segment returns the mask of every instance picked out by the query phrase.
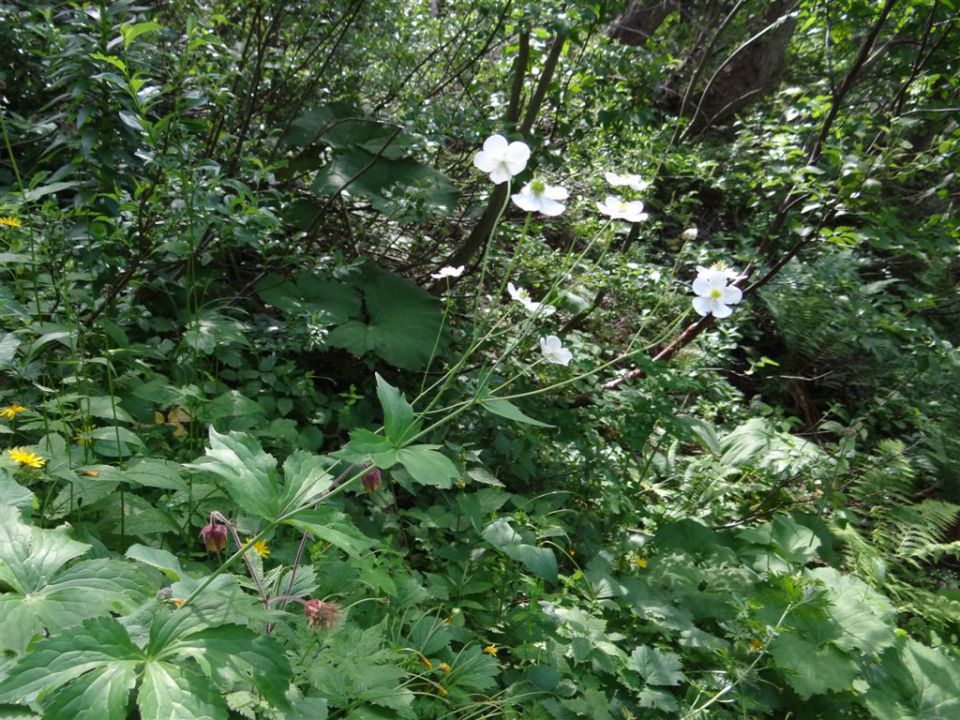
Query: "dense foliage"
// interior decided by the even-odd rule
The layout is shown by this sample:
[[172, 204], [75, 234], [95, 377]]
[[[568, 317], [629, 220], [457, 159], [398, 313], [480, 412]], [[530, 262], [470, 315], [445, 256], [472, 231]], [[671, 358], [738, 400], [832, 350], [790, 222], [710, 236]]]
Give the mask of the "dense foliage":
[[0, 719], [452, 718], [860, 718], [925, 720], [960, 717], [960, 222], [960, 5], [954, 0], [649, 0], [636, 2], [388, 1], [39, 2], [0, 2], [0, 277]]

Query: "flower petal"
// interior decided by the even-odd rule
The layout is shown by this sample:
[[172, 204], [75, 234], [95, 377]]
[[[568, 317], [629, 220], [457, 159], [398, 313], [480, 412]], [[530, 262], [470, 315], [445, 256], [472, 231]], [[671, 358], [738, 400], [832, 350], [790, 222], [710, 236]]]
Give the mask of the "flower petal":
[[702, 276], [698, 276], [692, 283], [692, 287], [695, 293], [699, 296], [705, 297], [709, 296], [711, 287], [706, 278]]
[[569, 198], [569, 193], [565, 188], [557, 186], [547, 186], [544, 193], [547, 198], [557, 201], [562, 201]]
[[693, 307], [698, 314], [702, 316], [706, 316], [710, 314], [712, 309], [710, 298], [698, 296], [698, 297], [693, 298]]
[[730, 305], [738, 304], [742, 299], [742, 293], [741, 289], [735, 286], [728, 286], [722, 293], [720, 301], [725, 304]]
[[521, 209], [528, 212], [540, 211], [540, 204], [532, 193], [518, 193], [511, 196], [512, 201]]
[[726, 305], [719, 301], [714, 301], [712, 311], [715, 318], [724, 318], [729, 317], [732, 313], [732, 309], [730, 306]]
[[502, 162], [498, 162], [495, 168], [491, 171], [489, 173], [490, 180], [496, 184], [500, 184], [509, 180], [513, 174]]
[[484, 151], [501, 159], [507, 152], [509, 145], [507, 139], [503, 136], [499, 134], [494, 134], [485, 140], [483, 147]]
[[474, 166], [482, 172], [489, 173], [493, 171], [498, 166], [499, 161], [490, 154], [480, 150], [475, 156], [473, 162]]
[[541, 199], [540, 206], [540, 212], [547, 216], [559, 216], [564, 212], [565, 206], [555, 200], [545, 197]]

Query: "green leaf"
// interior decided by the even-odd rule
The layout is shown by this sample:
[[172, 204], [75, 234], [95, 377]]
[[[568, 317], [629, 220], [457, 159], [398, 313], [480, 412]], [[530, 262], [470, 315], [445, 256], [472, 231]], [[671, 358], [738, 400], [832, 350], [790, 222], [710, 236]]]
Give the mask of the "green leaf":
[[272, 520], [278, 516], [281, 504], [281, 495], [278, 484], [275, 458], [263, 451], [258, 441], [246, 433], [232, 432], [220, 434], [211, 426], [209, 432], [210, 446], [205, 455], [187, 467], [213, 472], [225, 480], [225, 490], [238, 506], [249, 514]]
[[137, 680], [136, 668], [138, 661], [127, 660], [108, 664], [98, 671], [88, 673], [67, 685], [54, 695], [45, 709], [44, 718], [51, 720], [124, 720], [128, 719], [127, 708], [129, 695]]
[[412, 445], [397, 451], [396, 457], [413, 479], [420, 484], [447, 489], [452, 486], [452, 481], [460, 477], [459, 471], [452, 461], [444, 455], [437, 451], [438, 445]]
[[231, 687], [241, 682], [252, 680], [253, 684], [274, 707], [281, 708], [290, 707], [286, 695], [292, 676], [292, 671], [281, 646], [269, 638], [255, 633], [248, 628], [237, 625], [222, 625], [201, 630], [168, 645], [164, 652], [194, 658], [207, 676], [217, 679], [223, 687]]
[[489, 397], [485, 397], [480, 400], [480, 404], [488, 411], [493, 414], [502, 417], [518, 422], [539, 427], [549, 428], [554, 426], [537, 420], [528, 416], [524, 413], [515, 405], [507, 400]]
[[184, 574], [177, 557], [163, 549], [150, 547], [140, 544], [133, 544], [126, 550], [125, 557], [140, 562], [160, 570], [168, 577], [174, 580], [179, 580]]
[[680, 684], [687, 679], [681, 670], [682, 665], [679, 656], [670, 652], [664, 652], [648, 646], [639, 646], [630, 654], [629, 667], [637, 671], [647, 685], [668, 686], [674, 686]]
[[860, 668], [854, 660], [828, 643], [820, 646], [806, 640], [794, 633], [786, 633], [775, 638], [769, 646], [770, 652], [777, 666], [783, 673], [789, 683], [802, 699], [808, 699], [814, 695], [833, 691], [840, 692], [847, 690], [860, 674]]
[[[113, 618], [90, 619], [71, 629], [70, 633], [38, 641], [33, 651], [23, 656], [13, 667], [9, 675], [0, 686], [0, 703], [13, 702], [30, 702], [42, 693], [45, 695], [88, 673], [101, 674], [108, 666], [119, 663], [133, 667], [143, 659], [143, 652], [132, 643], [124, 627]], [[103, 685], [102, 690], [107, 690], [112, 686]], [[104, 697], [104, 707], [108, 704]]]
[[352, 320], [333, 329], [326, 339], [330, 345], [342, 348], [359, 356], [374, 353], [390, 364], [404, 369], [415, 370], [423, 368], [431, 357], [440, 332], [442, 318], [438, 299], [410, 282], [371, 263], [364, 266], [358, 287], [362, 290], [369, 318]]
[[307, 315], [316, 316], [319, 321], [331, 325], [339, 324], [361, 315], [362, 309], [361, 293], [358, 289], [344, 283], [320, 278], [310, 273], [301, 273], [292, 282], [277, 275], [269, 275], [259, 282], [256, 287], [258, 293], [264, 301], [295, 317]]
[[153, 21], [146, 21], [130, 25], [132, 24], [125, 23], [120, 26], [120, 30], [123, 37], [125, 51], [139, 37], [144, 34], [157, 31], [163, 29], [163, 26]]
[[358, 530], [347, 515], [328, 507], [322, 507], [316, 509], [300, 511], [286, 523], [311, 533], [316, 537], [329, 543], [343, 550], [351, 556], [356, 557], [367, 551], [376, 543]]
[[218, 690], [203, 676], [186, 665], [182, 666], [158, 662], [148, 662], [145, 667], [143, 684], [138, 695], [138, 704], [142, 720], [228, 720], [229, 711]]
[[845, 575], [832, 568], [825, 567], [808, 570], [806, 574], [824, 585], [829, 603], [827, 612], [842, 630], [842, 635], [832, 640], [833, 644], [843, 650], [858, 649], [864, 653], [877, 653], [894, 644], [895, 638], [894, 629], [896, 625], [895, 611], [888, 600], [852, 574]]
[[548, 548], [541, 548], [524, 543], [521, 535], [514, 530], [507, 519], [501, 518], [491, 523], [482, 533], [484, 540], [498, 550], [522, 564], [534, 574], [556, 584], [558, 576], [558, 566], [554, 552]]
[[870, 677], [871, 687], [863, 702], [877, 720], [953, 720], [960, 716], [960, 660], [910, 639], [900, 640], [899, 648], [888, 649], [876, 677]]
[[0, 503], [0, 581], [23, 595], [32, 593], [46, 585], [61, 567], [70, 560], [86, 553], [91, 546], [68, 538], [69, 527], [65, 526], [50, 530], [29, 526], [22, 521], [18, 510], [5, 503]]
[[371, 461], [379, 468], [388, 469], [397, 463], [397, 448], [384, 437], [362, 428], [350, 431], [350, 441], [339, 451], [332, 454], [336, 457], [359, 464]]
[[376, 377], [377, 393], [384, 415], [384, 430], [386, 438], [397, 447], [403, 446], [404, 437], [413, 426], [414, 410], [399, 390], [388, 383], [377, 372]]

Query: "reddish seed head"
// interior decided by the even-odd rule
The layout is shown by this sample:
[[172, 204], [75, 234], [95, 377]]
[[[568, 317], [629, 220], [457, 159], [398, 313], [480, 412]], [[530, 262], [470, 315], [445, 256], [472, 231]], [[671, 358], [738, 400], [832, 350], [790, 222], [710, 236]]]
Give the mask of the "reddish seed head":
[[207, 551], [211, 553], [217, 553], [221, 552], [225, 549], [227, 542], [227, 528], [224, 526], [211, 521], [200, 530], [200, 536], [203, 540]]
[[367, 492], [374, 492], [380, 489], [382, 485], [381, 472], [379, 468], [373, 468], [363, 476], [361, 481], [364, 489]]
[[336, 624], [340, 617], [340, 610], [336, 605], [315, 599], [311, 599], [304, 602], [305, 614], [308, 626], [313, 630], [329, 630]]

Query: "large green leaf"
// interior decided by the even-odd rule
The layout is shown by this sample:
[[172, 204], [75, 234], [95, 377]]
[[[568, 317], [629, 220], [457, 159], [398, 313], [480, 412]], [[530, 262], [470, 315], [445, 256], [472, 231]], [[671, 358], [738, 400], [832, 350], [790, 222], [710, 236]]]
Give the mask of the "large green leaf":
[[518, 422], [544, 428], [554, 427], [553, 425], [547, 424], [530, 417], [521, 411], [519, 407], [507, 400], [493, 397], [483, 397], [480, 402], [481, 406], [492, 414]]
[[644, 681], [649, 685], [669, 686], [678, 685], [685, 680], [685, 676], [681, 670], [682, 665], [678, 655], [646, 646], [640, 646], [635, 649], [630, 657], [629, 666], [640, 674]]
[[288, 280], [276, 275], [268, 275], [257, 284], [256, 288], [262, 300], [292, 315], [311, 315], [317, 317], [322, 323], [339, 324], [359, 315], [362, 309], [359, 289], [342, 282], [320, 278], [311, 273], [303, 272], [293, 280]]
[[225, 490], [241, 509], [253, 515], [270, 519], [276, 518], [281, 508], [281, 497], [275, 458], [264, 451], [258, 441], [248, 434], [237, 432], [220, 434], [211, 426], [209, 432], [210, 447], [204, 456], [187, 466], [215, 473], [226, 481]]
[[555, 555], [551, 549], [538, 547], [524, 543], [521, 535], [512, 527], [507, 519], [499, 518], [488, 526], [482, 533], [483, 538], [491, 545], [511, 558], [519, 562], [536, 575], [556, 584], [558, 574], [558, 567]]
[[910, 639], [900, 639], [899, 647], [887, 649], [881, 667], [867, 677], [872, 685], [863, 702], [878, 720], [954, 720], [960, 716], [960, 660]]
[[832, 568], [826, 567], [808, 570], [806, 574], [824, 585], [829, 604], [826, 610], [842, 631], [842, 635], [832, 639], [833, 644], [843, 650], [857, 649], [864, 653], [879, 653], [895, 642], [895, 612], [889, 601], [858, 578], [850, 574], [842, 574]]
[[65, 562], [86, 552], [90, 547], [66, 537], [67, 527], [52, 530], [30, 527], [22, 522], [18, 513], [9, 506], [0, 504], [0, 513], [3, 521], [0, 530], [0, 581], [14, 589], [0, 596], [0, 615], [3, 619], [3, 631], [0, 635], [0, 649], [20, 653], [25, 650], [33, 638], [44, 632], [54, 633], [92, 617], [111, 612], [129, 612], [146, 600], [152, 590], [148, 581], [134, 564], [114, 559], [99, 559], [81, 562], [63, 570]]
[[202, 675], [189, 667], [169, 663], [149, 662], [144, 669], [144, 679], [138, 697], [138, 703], [142, 720], [227, 720], [229, 715], [228, 708], [217, 689]]
[[795, 633], [784, 633], [773, 640], [769, 648], [776, 665], [783, 673], [789, 683], [801, 698], [807, 699], [814, 695], [847, 690], [860, 673], [859, 665], [850, 657], [829, 643], [818, 645], [807, 640]]
[[386, 271], [371, 263], [366, 263], [357, 287], [362, 290], [368, 318], [352, 320], [333, 329], [326, 339], [331, 346], [340, 347], [361, 356], [371, 352], [397, 367], [410, 370], [422, 369], [431, 357], [440, 332], [442, 317], [437, 298], [401, 277]]

